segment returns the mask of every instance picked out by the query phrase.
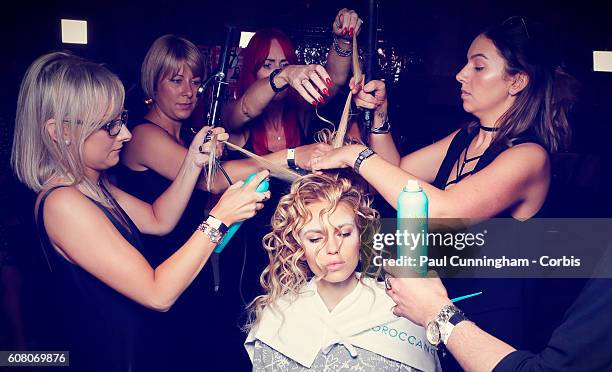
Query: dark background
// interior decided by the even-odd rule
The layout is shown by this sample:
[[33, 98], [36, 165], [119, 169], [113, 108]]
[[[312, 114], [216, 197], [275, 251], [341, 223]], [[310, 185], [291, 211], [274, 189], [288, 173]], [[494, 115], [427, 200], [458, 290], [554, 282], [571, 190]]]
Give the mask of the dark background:
[[[583, 155], [569, 160], [572, 169], [562, 168], [564, 181], [569, 177], [582, 178], [575, 171], [589, 169], [588, 180], [579, 180], [600, 188], [608, 182], [603, 176], [592, 173], [607, 158], [612, 136], [610, 114], [612, 110], [612, 73], [592, 72], [592, 51], [612, 49], [612, 4], [608, 1], [576, 1], [570, 2], [546, 1], [437, 1], [433, 2], [380, 0], [379, 39], [410, 59], [410, 63], [404, 66], [398, 83], [390, 86], [394, 132], [403, 153], [433, 142], [470, 118], [462, 112], [458, 85], [454, 77], [465, 62], [465, 55], [471, 41], [486, 25], [503, 20], [512, 15], [523, 15], [545, 23], [556, 36], [555, 41], [562, 55], [561, 66], [580, 80], [583, 88], [572, 118], [574, 140], [569, 152]], [[7, 4], [2, 16], [2, 38], [5, 52], [0, 60], [2, 79], [0, 111], [4, 124], [12, 128], [18, 85], [27, 66], [38, 56], [51, 50], [70, 49], [88, 58], [105, 63], [122, 78], [128, 92], [126, 106], [134, 114], [143, 110], [139, 85], [140, 65], [148, 48], [157, 37], [169, 33], [181, 35], [200, 45], [221, 45], [224, 38], [224, 25], [230, 23], [243, 30], [252, 30], [271, 26], [283, 29], [299, 44], [313, 38], [313, 30], [331, 40], [329, 29], [336, 12], [343, 7], [354, 8], [367, 21], [367, 1], [307, 0], [283, 1], [269, 0], [260, 2], [240, 0], [208, 1], [170, 1], [166, 0], [108, 1], [14, 1]], [[88, 46], [62, 45], [60, 38], [60, 18], [88, 20]], [[584, 157], [596, 153], [596, 159]], [[365, 45], [364, 31], [360, 44]]]
[[[486, 26], [514, 15], [523, 15], [546, 23], [556, 35], [555, 42], [562, 55], [561, 65], [582, 83], [579, 100], [571, 117], [574, 139], [571, 148], [553, 156], [553, 185], [550, 193], [548, 209], [553, 216], [594, 217], [610, 217], [609, 175], [612, 153], [612, 73], [592, 72], [592, 50], [612, 50], [612, 7], [610, 1], [498, 1], [398, 1], [380, 0], [379, 37], [386, 46], [392, 46], [410, 62], [404, 66], [397, 82], [389, 84], [393, 132], [403, 154], [441, 138], [471, 118], [462, 111], [459, 88], [454, 76], [465, 63], [465, 55], [472, 39]], [[286, 31], [297, 44], [307, 44], [309, 39], [326, 37], [331, 45], [330, 26], [338, 10], [343, 7], [355, 9], [366, 20], [367, 1], [327, 0], [256, 1], [234, 0], [211, 1], [169, 0], [108, 1], [9, 1], [2, 5], [0, 32], [3, 50], [0, 60], [0, 170], [2, 227], [9, 231], [8, 247], [16, 267], [21, 268], [24, 279], [24, 319], [35, 319], [37, 309], [27, 306], [37, 292], [28, 283], [28, 274], [45, 270], [32, 223], [32, 194], [11, 179], [8, 166], [18, 87], [28, 65], [41, 54], [57, 49], [70, 49], [83, 56], [108, 65], [122, 80], [128, 92], [126, 106], [132, 112], [143, 112], [139, 85], [140, 65], [151, 43], [161, 35], [173, 32], [201, 45], [221, 45], [224, 38], [224, 25], [230, 23], [243, 30], [254, 30], [264, 27], [277, 27]], [[88, 44], [84, 46], [61, 45], [60, 18], [88, 20]], [[15, 347], [9, 333], [0, 332], [0, 350]], [[366, 44], [363, 31], [360, 44]], [[38, 325], [30, 323], [26, 326], [31, 329]], [[4, 324], [0, 315], [0, 330]]]

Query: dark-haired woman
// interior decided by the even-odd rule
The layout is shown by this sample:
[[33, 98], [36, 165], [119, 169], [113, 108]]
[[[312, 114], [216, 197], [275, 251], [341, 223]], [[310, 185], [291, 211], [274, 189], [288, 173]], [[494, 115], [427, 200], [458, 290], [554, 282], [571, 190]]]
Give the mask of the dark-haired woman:
[[[372, 150], [379, 152], [380, 156], [361, 145], [346, 146], [312, 159], [313, 170], [352, 166], [394, 207], [399, 194], [408, 180], [417, 180], [429, 198], [429, 216], [433, 218], [460, 218], [473, 223], [494, 217], [510, 217], [521, 221], [535, 217], [544, 205], [551, 179], [550, 155], [568, 143], [570, 130], [566, 115], [572, 97], [571, 88], [572, 78], [563, 72], [551, 57], [549, 40], [538, 26], [521, 17], [513, 17], [488, 29], [474, 39], [467, 53], [467, 63], [455, 77], [460, 84], [463, 109], [475, 116], [475, 121], [433, 144], [400, 158], [385, 125], [387, 102], [383, 82], [371, 81], [361, 89], [355, 87], [357, 105], [375, 110], [374, 128], [380, 133], [371, 135]], [[483, 291], [484, 295], [465, 302], [464, 309], [480, 317], [477, 321], [496, 330], [496, 334], [521, 347], [525, 329], [519, 325], [525, 315], [520, 305], [524, 287], [509, 280], [495, 280], [480, 281], [453, 280], [448, 290], [454, 295]], [[388, 162], [390, 152], [399, 161], [395, 164]]]

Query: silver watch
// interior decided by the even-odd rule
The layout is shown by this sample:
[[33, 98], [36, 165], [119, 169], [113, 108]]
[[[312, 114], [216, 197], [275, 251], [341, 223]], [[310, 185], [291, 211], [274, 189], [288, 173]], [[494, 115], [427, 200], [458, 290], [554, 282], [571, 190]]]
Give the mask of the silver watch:
[[426, 337], [429, 343], [435, 346], [439, 345], [441, 341], [446, 344], [451, 333], [456, 325], [462, 321], [467, 320], [463, 312], [453, 305], [445, 305], [434, 319], [427, 324], [426, 329]]

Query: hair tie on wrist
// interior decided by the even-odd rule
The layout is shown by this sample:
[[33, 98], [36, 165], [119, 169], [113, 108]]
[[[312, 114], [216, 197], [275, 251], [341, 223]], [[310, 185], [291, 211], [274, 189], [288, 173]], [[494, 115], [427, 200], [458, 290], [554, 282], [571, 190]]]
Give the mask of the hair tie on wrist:
[[272, 89], [275, 93], [279, 93], [288, 88], [289, 84], [287, 82], [284, 86], [280, 87], [277, 87], [274, 82], [274, 78], [282, 71], [279, 67], [278, 69], [276, 69], [270, 74], [269, 79], [270, 85]]

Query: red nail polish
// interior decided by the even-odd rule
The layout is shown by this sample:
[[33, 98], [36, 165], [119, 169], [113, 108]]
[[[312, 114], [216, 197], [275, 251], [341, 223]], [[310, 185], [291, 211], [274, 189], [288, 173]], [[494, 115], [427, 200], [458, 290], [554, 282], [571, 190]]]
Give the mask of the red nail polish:
[[346, 27], [342, 29], [344, 30], [342, 31], [343, 35], [347, 34], [348, 31]]
[[329, 96], [329, 90], [326, 88], [324, 88], [322, 92], [323, 92], [324, 95]]
[[327, 78], [326, 81], [327, 85], [330, 87], [332, 86], [332, 80], [329, 78]]
[[317, 101], [312, 101], [311, 104], [315, 106], [317, 106]]
[[349, 31], [349, 36], [352, 37], [353, 37], [354, 29], [352, 26]]
[[323, 97], [318, 97], [318, 101], [321, 103], [325, 102], [324, 101]]

